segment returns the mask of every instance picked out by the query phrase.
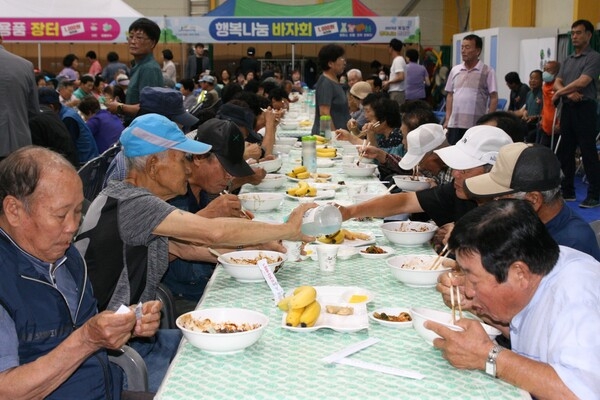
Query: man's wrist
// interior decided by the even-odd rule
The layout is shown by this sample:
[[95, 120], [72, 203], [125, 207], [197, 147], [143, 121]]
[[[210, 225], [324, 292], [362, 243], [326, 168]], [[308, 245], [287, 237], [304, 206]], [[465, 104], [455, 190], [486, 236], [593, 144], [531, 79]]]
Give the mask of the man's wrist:
[[505, 348], [495, 343], [489, 351], [486, 359], [485, 368], [485, 372], [489, 375], [494, 376], [492, 377], [497, 377], [497, 359], [499, 355]]

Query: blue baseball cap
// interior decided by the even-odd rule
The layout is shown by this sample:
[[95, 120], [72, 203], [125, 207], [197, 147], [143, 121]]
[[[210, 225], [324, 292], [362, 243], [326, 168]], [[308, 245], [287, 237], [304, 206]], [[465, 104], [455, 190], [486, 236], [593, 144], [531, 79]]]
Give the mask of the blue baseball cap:
[[208, 152], [212, 146], [204, 143], [187, 138], [177, 125], [162, 115], [152, 113], [140, 116], [134, 119], [130, 125], [122, 132], [120, 140], [124, 153], [125, 157], [137, 157], [149, 155], [161, 152], [170, 149], [178, 150], [186, 153], [197, 154], [203, 154]]

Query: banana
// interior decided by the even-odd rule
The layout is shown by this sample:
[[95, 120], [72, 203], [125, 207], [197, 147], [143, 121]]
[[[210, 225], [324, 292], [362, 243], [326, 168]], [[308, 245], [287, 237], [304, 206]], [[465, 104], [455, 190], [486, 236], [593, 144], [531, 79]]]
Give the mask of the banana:
[[333, 243], [332, 239], [327, 236], [329, 235], [324, 235], [317, 237], [317, 240], [322, 243], [328, 244], [332, 244]]
[[307, 170], [305, 166], [301, 166], [293, 168], [292, 173], [294, 173], [296, 175], [300, 173], [306, 172]]
[[319, 302], [315, 300], [307, 306], [304, 309], [300, 317], [300, 327], [312, 327], [316, 322], [320, 314], [321, 306]]
[[288, 172], [287, 174], [286, 172], [286, 176], [288, 176], [292, 178], [296, 178], [296, 174], [292, 172]]
[[301, 172], [296, 174], [296, 178], [299, 179], [306, 179], [310, 177], [310, 173], [306, 171], [305, 172]]
[[290, 300], [292, 296], [287, 296], [279, 301], [277, 306], [278, 306], [279, 309], [285, 312], [287, 312], [289, 309], [289, 300]]
[[308, 191], [306, 195], [306, 196], [311, 197], [315, 197], [317, 194], [317, 189], [315, 187], [309, 186]]
[[306, 288], [311, 287], [307, 285], [303, 285], [305, 286], [300, 286], [295, 289], [294, 288], [293, 295], [299, 294], [298, 293]]
[[309, 187], [307, 183], [305, 182], [299, 182], [299, 185], [295, 192], [295, 196], [300, 197], [304, 197], [307, 193], [309, 189]]
[[300, 307], [302, 308], [290, 309], [288, 310], [286, 318], [286, 325], [288, 326], [297, 327], [300, 323], [300, 318], [304, 310], [304, 307]]
[[317, 142], [321, 143], [325, 143], [327, 140], [326, 138], [320, 135], [313, 135], [316, 139]]
[[296, 294], [289, 300], [289, 308], [293, 310], [300, 308], [304, 308], [305, 307], [314, 301], [315, 301], [317, 292], [315, 288], [311, 286], [306, 286]]
[[318, 237], [317, 240], [318, 240], [323, 243], [330, 244], [339, 244], [343, 243], [345, 236], [344, 231], [346, 230], [342, 229], [332, 234], [327, 235]]
[[291, 196], [296, 196], [296, 194], [298, 187], [293, 187], [295, 188], [291, 188], [287, 189], [286, 193]]

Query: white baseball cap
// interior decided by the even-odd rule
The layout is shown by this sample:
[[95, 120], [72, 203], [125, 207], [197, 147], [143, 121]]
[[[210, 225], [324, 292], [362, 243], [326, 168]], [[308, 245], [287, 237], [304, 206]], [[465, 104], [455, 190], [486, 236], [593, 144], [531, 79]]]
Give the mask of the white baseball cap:
[[399, 163], [400, 167], [405, 170], [410, 170], [420, 162], [427, 153], [436, 149], [445, 142], [446, 138], [442, 125], [435, 123], [429, 123], [418, 127], [407, 134], [407, 144], [408, 150]]
[[499, 128], [488, 125], [478, 125], [467, 130], [464, 135], [455, 145], [434, 151], [442, 160], [447, 165], [452, 169], [461, 170], [465, 170], [488, 164], [495, 164], [499, 149], [505, 145], [513, 143], [509, 135]]

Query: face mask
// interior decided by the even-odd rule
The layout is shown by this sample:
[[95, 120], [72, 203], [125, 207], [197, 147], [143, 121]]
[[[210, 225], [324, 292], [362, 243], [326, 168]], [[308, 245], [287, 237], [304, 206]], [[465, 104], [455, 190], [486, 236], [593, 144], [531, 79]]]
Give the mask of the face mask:
[[379, 77], [382, 81], [385, 80], [386, 76], [384, 73], [380, 73], [382, 74], [379, 74]]
[[547, 83], [552, 82], [554, 79], [555, 75], [548, 72], [544, 71], [542, 77], [543, 81]]

